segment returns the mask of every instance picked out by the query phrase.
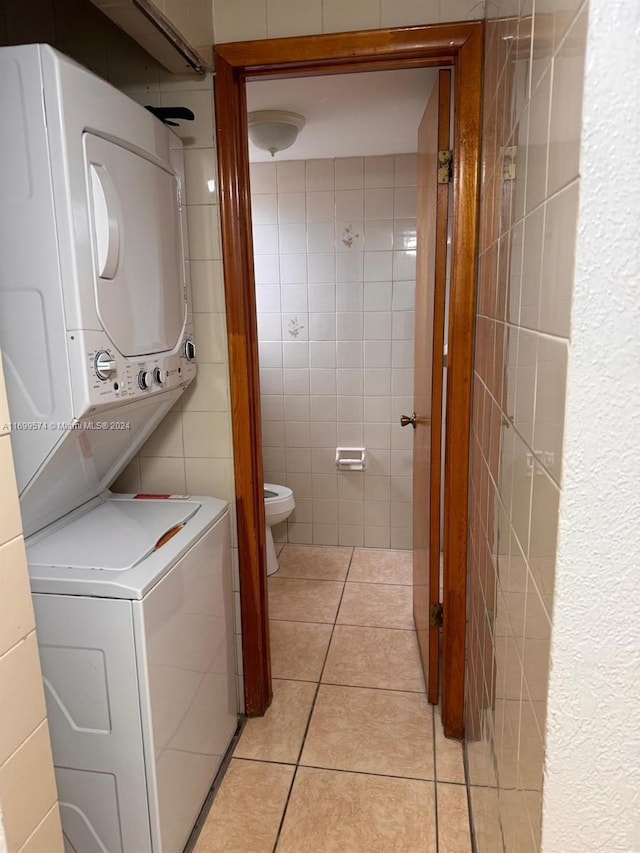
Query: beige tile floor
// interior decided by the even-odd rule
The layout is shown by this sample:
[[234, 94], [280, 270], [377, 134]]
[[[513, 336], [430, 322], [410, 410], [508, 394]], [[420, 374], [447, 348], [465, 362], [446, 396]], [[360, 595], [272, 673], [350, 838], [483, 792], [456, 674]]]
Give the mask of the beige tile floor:
[[273, 701], [264, 717], [248, 720], [195, 848], [195, 853], [428, 853], [470, 853], [469, 821], [461, 745], [444, 737], [438, 710], [427, 703], [412, 619], [411, 552], [336, 547], [285, 545], [279, 556], [280, 570], [269, 579]]

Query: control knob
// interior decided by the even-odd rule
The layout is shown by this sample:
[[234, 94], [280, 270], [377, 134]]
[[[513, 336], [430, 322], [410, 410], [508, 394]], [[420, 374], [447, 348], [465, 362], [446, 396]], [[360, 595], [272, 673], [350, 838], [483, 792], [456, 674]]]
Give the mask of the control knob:
[[153, 372], [153, 377], [156, 383], [161, 386], [165, 384], [166, 378], [166, 371], [165, 371], [158, 367], [156, 367]]
[[94, 360], [94, 367], [97, 377], [101, 380], [108, 380], [117, 369], [117, 364], [115, 360], [109, 352], [104, 350], [97, 353]]
[[196, 352], [195, 343], [191, 339], [187, 339], [184, 344], [184, 355], [187, 361], [193, 361], [196, 356]]
[[138, 375], [138, 384], [141, 390], [147, 390], [152, 387], [153, 381], [153, 373], [143, 370], [141, 370]]

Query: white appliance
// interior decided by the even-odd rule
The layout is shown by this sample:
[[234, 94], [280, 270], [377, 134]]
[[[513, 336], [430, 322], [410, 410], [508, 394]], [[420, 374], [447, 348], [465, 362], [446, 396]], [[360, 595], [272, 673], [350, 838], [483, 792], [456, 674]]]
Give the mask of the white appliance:
[[178, 398], [195, 373], [192, 316], [188, 313], [189, 281], [184, 249], [186, 238], [182, 201], [183, 155], [180, 139], [147, 111], [103, 81], [45, 45], [0, 48], [0, 102], [4, 108], [0, 134], [0, 333], [13, 428], [12, 442], [25, 534], [29, 535], [107, 488]]
[[163, 499], [105, 493], [27, 538], [27, 552], [66, 853], [181, 853], [237, 727], [237, 715], [229, 511], [226, 502], [209, 497], [176, 497]]
[[98, 499], [30, 538], [27, 550], [65, 842], [67, 853], [141, 853], [182, 851], [237, 725], [232, 615], [229, 514], [226, 502], [211, 498], [148, 500], [116, 495]]
[[104, 82], [45, 45], [0, 48], [0, 158], [0, 336], [12, 424], [12, 442], [18, 482], [67, 853], [178, 853], [182, 850], [237, 725], [228, 507], [214, 498], [112, 495], [107, 488], [196, 375], [183, 204], [183, 156], [180, 140], [148, 112]]

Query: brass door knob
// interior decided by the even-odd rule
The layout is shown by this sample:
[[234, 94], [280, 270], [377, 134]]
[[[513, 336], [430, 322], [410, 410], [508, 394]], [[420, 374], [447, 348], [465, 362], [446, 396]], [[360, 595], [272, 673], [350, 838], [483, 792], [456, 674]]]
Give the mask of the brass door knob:
[[403, 415], [401, 416], [400, 421], [401, 427], [405, 427], [410, 424], [415, 430], [416, 426], [416, 414], [414, 411], [411, 416]]

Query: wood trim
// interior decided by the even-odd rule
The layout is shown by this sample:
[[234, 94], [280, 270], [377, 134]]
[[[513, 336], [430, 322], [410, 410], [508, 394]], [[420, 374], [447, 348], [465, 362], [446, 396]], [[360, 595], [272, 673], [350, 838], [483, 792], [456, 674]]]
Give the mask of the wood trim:
[[467, 492], [473, 321], [475, 285], [483, 21], [234, 43], [216, 46], [216, 125], [220, 182], [223, 252], [228, 319], [232, 422], [236, 474], [246, 707], [248, 714], [262, 714], [271, 698], [269, 657], [260, 446], [260, 413], [246, 133], [245, 81], [253, 76], [301, 76], [307, 73], [339, 73], [423, 65], [455, 65], [454, 214], [451, 287], [452, 308], [464, 314], [449, 326], [448, 446], [456, 448], [455, 463], [445, 478], [447, 500], [454, 509], [445, 523], [445, 583], [457, 584], [452, 596], [445, 591], [444, 645], [452, 642], [452, 651], [442, 656], [446, 690], [451, 679], [452, 695], [443, 701], [443, 721], [446, 735], [463, 736], [464, 659], [465, 639]]
[[[398, 70], [398, 60], [377, 58], [369, 60], [359, 60], [355, 68], [353, 61], [335, 62], [330, 65], [321, 65], [317, 63], [294, 65], [296, 77], [318, 76], [330, 74], [392, 70]], [[416, 56], [407, 58], [402, 61], [402, 69], [429, 67], [437, 67], [454, 64], [454, 55], [433, 58]], [[289, 75], [284, 71], [275, 74], [267, 68], [257, 68], [246, 73], [247, 80], [252, 81], [262, 79], [266, 77], [280, 79]]]
[[245, 709], [248, 716], [263, 714], [272, 699], [269, 642], [268, 606], [266, 578], [265, 530], [261, 444], [261, 425], [252, 234], [251, 230], [245, 89], [237, 73], [223, 58], [218, 58], [215, 84], [216, 124], [227, 328], [231, 394], [231, 407], [235, 478], [245, 692]]
[[263, 70], [276, 76], [279, 71], [295, 72], [301, 67], [332, 67], [339, 64], [364, 62], [378, 60], [394, 61], [399, 68], [406, 59], [433, 59], [442, 64], [445, 57], [456, 57], [472, 35], [482, 24], [478, 22], [462, 22], [464, 23], [367, 30], [350, 33], [339, 33], [228, 43], [215, 47], [216, 57], [220, 57], [235, 68], [241, 68], [248, 73]]
[[449, 314], [445, 466], [444, 580], [443, 662], [442, 680], [447, 689], [443, 691], [442, 714], [445, 735], [461, 738], [465, 730], [463, 717], [465, 664], [469, 457], [477, 248], [483, 45], [483, 27], [478, 27], [466, 40], [458, 55], [454, 85], [454, 156], [452, 254]]

